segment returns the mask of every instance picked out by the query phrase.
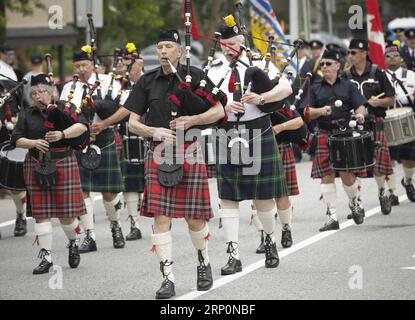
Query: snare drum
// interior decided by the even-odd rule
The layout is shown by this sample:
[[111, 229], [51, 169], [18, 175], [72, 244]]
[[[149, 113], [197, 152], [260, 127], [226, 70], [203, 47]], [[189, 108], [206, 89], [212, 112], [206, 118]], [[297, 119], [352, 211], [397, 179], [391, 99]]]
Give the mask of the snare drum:
[[134, 164], [143, 164], [145, 160], [145, 156], [147, 152], [148, 148], [148, 144], [146, 140], [142, 137], [133, 134], [129, 132], [128, 127], [128, 123], [124, 123], [123, 134], [123, 141], [124, 157], [129, 163]]
[[329, 149], [329, 158], [334, 170], [345, 171], [361, 169], [375, 165], [374, 155], [374, 145], [372, 133], [365, 131], [349, 131], [330, 135], [328, 139]]
[[27, 149], [17, 148], [13, 148], [9, 142], [6, 142], [1, 145], [0, 150], [0, 186], [6, 189], [15, 190], [20, 191], [25, 190], [25, 186], [23, 172], [23, 164], [25, 157], [27, 153]]
[[403, 107], [401, 108], [391, 109], [386, 111], [386, 116], [384, 124], [385, 128], [385, 132], [389, 147], [390, 146], [395, 146], [415, 141], [415, 114], [411, 107]]

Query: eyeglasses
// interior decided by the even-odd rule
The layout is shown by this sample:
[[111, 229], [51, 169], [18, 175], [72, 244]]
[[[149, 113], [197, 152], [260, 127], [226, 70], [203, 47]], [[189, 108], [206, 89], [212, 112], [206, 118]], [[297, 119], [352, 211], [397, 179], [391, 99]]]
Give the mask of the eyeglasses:
[[348, 53], [347, 51], [348, 55], [355, 55], [360, 52], [353, 50], [348, 50]]
[[392, 53], [386, 54], [386, 58], [393, 58], [401, 56], [400, 55], [400, 54], [396, 52], [397, 53]]
[[334, 63], [330, 62], [320, 62], [320, 67], [325, 67], [325, 66], [329, 67]]

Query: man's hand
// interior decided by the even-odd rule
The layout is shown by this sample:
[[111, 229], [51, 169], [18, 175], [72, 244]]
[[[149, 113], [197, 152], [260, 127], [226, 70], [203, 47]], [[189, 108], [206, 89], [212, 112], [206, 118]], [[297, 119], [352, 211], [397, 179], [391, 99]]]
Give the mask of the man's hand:
[[160, 127], [161, 128], [154, 128], [153, 138], [156, 140], [164, 141], [169, 142], [174, 142], [176, 139], [175, 132], [169, 129]]
[[357, 122], [361, 124], [364, 123], [365, 119], [364, 115], [359, 113], [358, 112], [355, 116]]
[[372, 96], [368, 101], [369, 104], [374, 107], [379, 107], [381, 103], [381, 99], [377, 98], [374, 96]]
[[182, 116], [170, 122], [170, 128], [171, 130], [182, 129], [186, 130], [195, 125], [195, 117], [191, 116]]
[[37, 140], [32, 140], [32, 148], [36, 148], [38, 150], [44, 153], [48, 152], [49, 148], [49, 144], [48, 141], [41, 139], [35, 139]]
[[93, 123], [91, 127], [91, 132], [96, 135], [97, 135], [104, 130], [107, 126], [104, 122], [105, 121], [100, 121]]
[[248, 103], [256, 105], [259, 105], [261, 101], [260, 95], [252, 92], [248, 93], [247, 93], [242, 96], [241, 101], [242, 105], [244, 103]]
[[245, 112], [245, 108], [243, 104], [240, 102], [233, 101], [227, 105], [225, 109], [227, 112], [231, 112], [236, 114], [239, 113], [243, 113]]
[[331, 106], [325, 106], [321, 108], [320, 111], [320, 116], [328, 116], [332, 114], [332, 110]]
[[278, 124], [274, 126], [273, 125], [273, 130], [275, 134], [278, 134], [282, 132], [283, 130], [284, 132], [285, 126], [284, 128], [283, 124]]
[[63, 137], [62, 131], [48, 131], [45, 136], [45, 140], [48, 142], [56, 142], [62, 139]]

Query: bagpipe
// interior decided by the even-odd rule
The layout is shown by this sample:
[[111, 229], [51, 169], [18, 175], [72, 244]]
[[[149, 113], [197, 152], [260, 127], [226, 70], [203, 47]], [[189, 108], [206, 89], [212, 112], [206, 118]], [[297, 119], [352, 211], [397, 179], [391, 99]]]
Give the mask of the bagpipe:
[[[307, 73], [306, 77], [303, 81], [298, 93], [295, 97], [295, 101], [291, 106], [286, 104], [275, 112], [271, 113], [271, 122], [273, 126], [279, 124], [284, 123], [293, 119], [301, 117], [300, 113], [297, 111], [297, 107], [300, 101], [305, 88], [310, 82], [312, 75], [311, 73]], [[301, 146], [305, 146], [307, 143], [307, 137], [308, 133], [307, 124], [304, 122], [300, 128], [294, 130], [290, 130], [284, 131], [276, 135], [277, 143], [295, 143]]]
[[219, 88], [221, 83], [210, 88], [211, 81], [209, 80], [207, 75], [211, 67], [221, 34], [217, 31], [215, 34], [214, 44], [210, 51], [207, 64], [203, 70], [204, 74], [202, 79], [199, 84], [197, 89], [193, 90], [191, 83], [192, 79], [190, 62], [191, 36], [196, 40], [198, 36], [197, 28], [192, 17], [191, 0], [184, 0], [184, 6], [185, 30], [186, 66], [187, 73], [184, 82], [170, 61], [171, 69], [181, 83], [175, 93], [169, 96], [169, 101], [178, 109], [178, 116], [190, 116], [204, 113], [219, 102], [225, 107], [227, 103], [227, 97]]
[[[52, 97], [52, 101], [47, 107], [47, 117], [44, 122], [44, 126], [51, 130], [62, 131], [72, 126], [73, 124], [80, 123], [78, 115], [82, 113], [81, 108], [76, 107], [71, 101], [80, 75], [75, 74], [72, 80], [72, 84], [66, 101], [62, 100], [55, 102], [54, 94]], [[89, 130], [88, 130], [77, 137], [64, 139], [63, 142], [74, 149], [79, 150], [83, 149], [89, 140]], [[45, 55], [45, 59], [47, 66], [47, 73], [50, 85], [55, 88], [54, 81], [53, 72], [51, 59], [53, 59], [49, 53]]]

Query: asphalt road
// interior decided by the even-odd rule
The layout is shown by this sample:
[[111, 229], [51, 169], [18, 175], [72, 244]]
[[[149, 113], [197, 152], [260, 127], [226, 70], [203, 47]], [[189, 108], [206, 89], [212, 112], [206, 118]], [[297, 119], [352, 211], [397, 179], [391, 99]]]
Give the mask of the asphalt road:
[[[219, 219], [215, 218], [210, 223], [212, 236], [208, 246], [215, 284], [210, 291], [201, 293], [196, 291], [196, 254], [191, 243], [185, 222], [178, 220], [173, 223], [173, 256], [177, 299], [225, 300], [244, 299], [253, 300], [262, 299], [415, 299], [415, 204], [408, 201], [403, 188], [399, 184], [398, 191], [402, 201], [399, 207], [395, 207], [388, 217], [380, 213], [376, 185], [373, 179], [363, 180], [362, 198], [368, 216], [363, 225], [357, 226], [351, 221], [347, 221], [347, 198], [338, 180], [338, 214], [342, 230], [323, 233], [317, 232], [326, 219], [324, 206], [320, 200], [319, 182], [309, 178], [311, 167], [311, 162], [301, 162], [297, 168], [301, 195], [293, 198], [294, 211], [293, 226], [294, 247], [283, 250], [278, 242], [281, 261], [278, 269], [264, 269], [262, 255], [254, 254], [259, 241], [259, 235], [250, 224], [250, 202], [241, 203], [242, 213], [240, 227], [240, 252], [244, 270], [235, 276], [222, 277], [219, 270], [228, 260], [222, 231], [218, 227]], [[0, 243], [0, 299], [39, 299], [43, 300], [60, 299], [154, 299], [155, 292], [161, 284], [158, 259], [151, 251], [150, 235], [152, 228], [152, 219], [141, 218], [142, 240], [127, 243], [125, 249], [113, 249], [110, 229], [101, 200], [95, 201], [97, 245], [98, 252], [81, 255], [81, 263], [78, 269], [70, 269], [67, 263], [66, 237], [56, 220], [53, 224], [54, 239], [53, 259], [56, 269], [54, 274], [32, 275], [32, 270], [39, 262], [37, 255], [39, 248], [33, 246], [33, 220], [28, 221], [28, 235], [19, 239], [13, 236], [13, 222], [6, 223], [14, 218], [14, 207], [10, 199], [1, 199], [0, 204], [0, 229], [2, 236]], [[123, 211], [122, 220], [124, 235], [128, 233], [127, 213]], [[217, 213], [217, 192], [212, 192], [213, 209]], [[216, 180], [209, 182], [215, 190]], [[402, 176], [402, 171], [399, 167], [397, 176]], [[281, 228], [278, 222], [278, 235]]]

